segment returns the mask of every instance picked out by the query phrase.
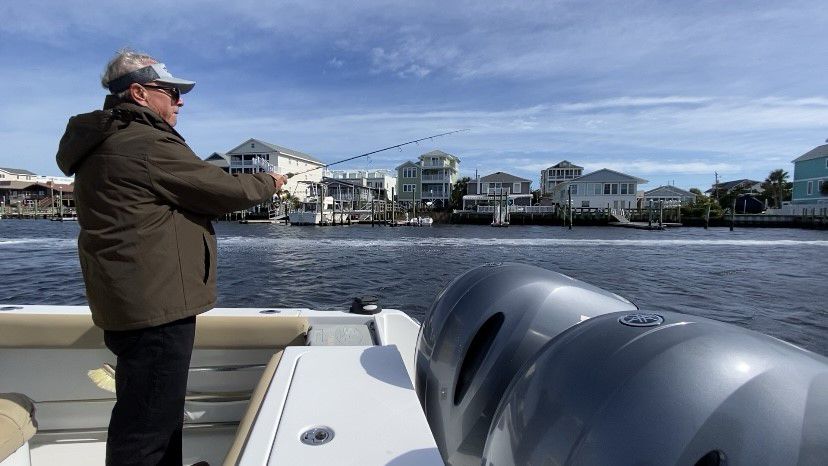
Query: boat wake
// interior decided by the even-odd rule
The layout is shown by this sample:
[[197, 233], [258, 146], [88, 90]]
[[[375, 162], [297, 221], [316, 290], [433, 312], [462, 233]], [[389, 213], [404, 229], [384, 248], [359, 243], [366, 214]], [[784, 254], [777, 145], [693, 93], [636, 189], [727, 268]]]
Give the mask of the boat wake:
[[251, 245], [258, 244], [266, 247], [279, 245], [284, 248], [304, 248], [308, 247], [321, 248], [393, 248], [428, 247], [536, 247], [621, 246], [670, 247], [681, 246], [710, 247], [755, 247], [759, 246], [778, 247], [796, 247], [809, 246], [828, 247], [828, 241], [818, 240], [753, 240], [735, 239], [731, 240], [657, 239], [573, 239], [538, 238], [514, 238], [510, 239], [474, 238], [405, 237], [397, 239], [360, 239], [356, 238], [316, 239], [294, 238], [257, 238], [232, 236], [230, 237], [219, 237], [219, 246], [231, 248], [238, 246], [250, 247]]

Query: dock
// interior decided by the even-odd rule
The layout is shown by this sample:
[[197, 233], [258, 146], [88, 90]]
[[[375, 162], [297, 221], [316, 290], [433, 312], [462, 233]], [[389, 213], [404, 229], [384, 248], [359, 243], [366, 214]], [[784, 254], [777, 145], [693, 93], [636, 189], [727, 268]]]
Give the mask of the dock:
[[640, 222], [609, 222], [608, 225], [618, 227], [638, 229], [645, 230], [662, 230], [666, 228], [680, 227], [683, 225], [680, 223], [663, 223], [659, 225], [658, 223]]

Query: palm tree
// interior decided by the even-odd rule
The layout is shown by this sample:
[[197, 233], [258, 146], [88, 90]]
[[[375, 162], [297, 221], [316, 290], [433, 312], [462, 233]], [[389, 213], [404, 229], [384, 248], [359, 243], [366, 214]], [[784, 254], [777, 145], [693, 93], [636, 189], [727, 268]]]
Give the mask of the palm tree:
[[765, 181], [765, 183], [770, 189], [774, 199], [776, 208], [781, 208], [781, 206], [785, 190], [787, 186], [787, 179], [789, 175], [784, 169], [776, 169], [771, 171]]

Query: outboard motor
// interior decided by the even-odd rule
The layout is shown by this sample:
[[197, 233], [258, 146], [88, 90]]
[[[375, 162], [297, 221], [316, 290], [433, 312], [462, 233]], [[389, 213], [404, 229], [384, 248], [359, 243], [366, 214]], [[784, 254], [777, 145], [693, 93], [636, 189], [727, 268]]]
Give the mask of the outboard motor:
[[735, 326], [698, 317], [669, 312], [647, 313], [621, 313], [597, 316], [567, 330], [542, 348], [513, 380], [497, 410], [485, 445], [484, 462], [486, 466], [539, 464], [598, 465], [821, 465], [828, 465], [828, 359], [773, 338]]
[[[480, 465], [487, 434], [495, 411], [508, 385], [520, 368], [550, 340], [565, 330], [582, 321], [605, 313], [637, 310], [636, 306], [626, 299], [561, 274], [531, 266], [509, 263], [484, 265], [459, 276], [438, 295], [423, 323], [417, 345], [415, 386], [433, 434], [445, 462], [450, 465]], [[586, 365], [588, 360], [578, 359]]]

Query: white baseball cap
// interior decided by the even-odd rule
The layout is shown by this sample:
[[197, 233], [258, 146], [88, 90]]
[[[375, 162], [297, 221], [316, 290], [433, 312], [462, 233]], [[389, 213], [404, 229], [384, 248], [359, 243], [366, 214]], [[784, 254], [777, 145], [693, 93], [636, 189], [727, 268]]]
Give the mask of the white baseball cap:
[[109, 82], [107, 87], [113, 95], [126, 90], [133, 83], [143, 84], [150, 82], [155, 82], [172, 87], [177, 88], [182, 95], [188, 92], [194, 87], [195, 82], [174, 77], [167, 69], [164, 63], [155, 63], [133, 71], [117, 78]]

